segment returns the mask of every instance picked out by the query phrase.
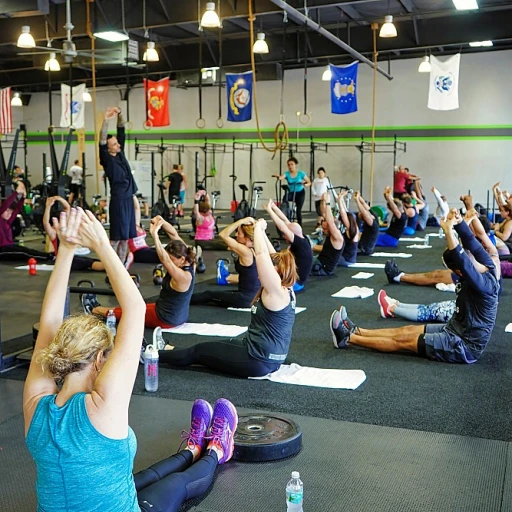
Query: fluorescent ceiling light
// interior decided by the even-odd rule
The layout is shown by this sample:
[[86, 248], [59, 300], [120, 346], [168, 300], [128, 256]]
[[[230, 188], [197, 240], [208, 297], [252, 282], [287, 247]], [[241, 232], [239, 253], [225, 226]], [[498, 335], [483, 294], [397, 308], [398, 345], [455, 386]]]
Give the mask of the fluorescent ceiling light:
[[388, 38], [397, 37], [397, 32], [396, 28], [393, 23], [393, 17], [392, 15], [389, 15], [385, 16], [385, 23], [383, 24], [379, 33], [379, 36], [383, 38]]
[[454, 5], [457, 10], [474, 10], [479, 8], [477, 1], [478, 0], [453, 0]]
[[431, 71], [431, 65], [428, 56], [424, 56], [419, 66], [418, 71], [420, 73], [430, 73]]
[[19, 92], [14, 92], [13, 96], [11, 100], [11, 106], [19, 107], [23, 106], [23, 104]]
[[257, 38], [253, 46], [253, 53], [258, 54], [268, 54], [269, 52], [268, 44], [265, 40], [265, 34], [260, 32], [261, 33], [257, 33]]
[[206, 10], [201, 19], [200, 26], [208, 28], [220, 28], [220, 20], [218, 15], [215, 10], [215, 2], [207, 2], [206, 6]]
[[92, 98], [87, 88], [86, 88], [83, 94], [83, 102], [92, 102]]
[[30, 27], [28, 26], [22, 26], [20, 35], [17, 42], [17, 46], [21, 48], [33, 48], [36, 46], [35, 41], [33, 37], [30, 33]]
[[55, 71], [59, 71], [61, 70], [60, 65], [56, 58], [56, 53], [52, 52], [51, 52], [48, 59], [45, 64], [44, 69], [46, 71], [51, 71], [51, 72]]
[[482, 41], [470, 42], [469, 45], [471, 47], [491, 47], [493, 46], [493, 42], [490, 40], [484, 40], [486, 41]]
[[155, 43], [151, 41], [148, 41], [147, 45], [147, 49], [144, 53], [143, 56], [143, 60], [149, 62], [155, 62], [159, 61], [159, 56], [157, 51], [155, 48]]
[[99, 32], [95, 32], [93, 35], [97, 38], [112, 42], [116, 42], [125, 41], [129, 39], [129, 38], [128, 34], [122, 32], [114, 31], [103, 31]]
[[322, 81], [331, 81], [332, 75], [331, 69], [329, 64], [326, 69], [324, 71], [322, 75]]

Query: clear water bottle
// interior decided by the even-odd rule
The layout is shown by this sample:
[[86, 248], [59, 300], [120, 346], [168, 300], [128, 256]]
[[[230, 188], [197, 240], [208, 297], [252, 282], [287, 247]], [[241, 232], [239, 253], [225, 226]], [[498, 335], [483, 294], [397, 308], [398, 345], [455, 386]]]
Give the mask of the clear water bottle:
[[445, 236], [444, 231], [442, 227], [440, 227], [439, 230], [439, 238], [444, 238]]
[[303, 483], [300, 479], [300, 473], [295, 471], [291, 475], [291, 480], [287, 483], [286, 490], [286, 494], [287, 512], [303, 512]]
[[144, 354], [144, 374], [145, 390], [148, 392], [156, 392], [158, 389], [158, 373], [159, 365], [158, 367], [159, 357], [158, 350], [151, 344], [146, 347]]
[[116, 318], [113, 310], [111, 309], [110, 309], [107, 316], [106, 321], [106, 325], [107, 327], [111, 332], [114, 337], [116, 334]]

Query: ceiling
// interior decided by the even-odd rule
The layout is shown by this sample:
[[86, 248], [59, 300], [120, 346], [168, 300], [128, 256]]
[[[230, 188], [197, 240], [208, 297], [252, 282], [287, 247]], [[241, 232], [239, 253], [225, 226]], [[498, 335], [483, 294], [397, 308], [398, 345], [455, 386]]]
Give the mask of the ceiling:
[[[305, 2], [309, 17], [367, 57], [371, 58], [372, 50], [371, 22], [382, 22], [385, 14], [393, 14], [399, 37], [388, 39], [378, 39], [379, 65], [386, 70], [390, 60], [423, 56], [429, 53], [440, 55], [460, 52], [491, 51], [512, 49], [512, 2], [503, 0], [478, 0], [479, 9], [475, 11], [456, 11], [451, 0], [351, 0], [334, 2], [323, 0], [289, 0], [288, 4], [304, 13]], [[96, 39], [96, 48], [118, 50], [97, 55], [116, 57], [118, 62], [97, 61], [97, 86], [132, 84], [139, 83], [146, 74], [152, 78], [169, 75], [182, 84], [188, 76], [190, 84], [197, 83], [198, 68], [222, 65], [223, 71], [247, 70], [250, 59], [248, 0], [217, 0], [216, 7], [222, 18], [223, 29], [205, 29], [201, 36], [198, 27], [198, 2], [194, 0], [146, 0], [145, 25], [160, 54], [160, 62], [127, 66], [120, 64], [120, 43], [109, 43]], [[48, 90], [50, 77], [53, 88], [72, 77], [73, 81], [91, 84], [92, 74], [90, 57], [75, 57], [72, 69], [57, 55], [63, 68], [60, 72], [46, 73], [43, 68], [47, 55], [22, 55], [29, 51], [15, 47], [22, 25], [29, 25], [38, 46], [47, 46], [45, 26], [54, 47], [60, 49], [65, 38], [66, 5], [64, 0], [1, 0], [0, 8], [0, 86], [13, 86], [17, 91], [32, 92]], [[285, 69], [304, 67], [305, 57], [309, 66], [323, 66], [329, 62], [338, 63], [350, 62], [354, 58], [319, 34], [289, 19], [284, 36], [283, 11], [269, 0], [254, 0], [255, 29], [265, 32], [270, 50], [269, 54], [256, 57], [258, 73], [264, 79], [278, 78], [284, 58]], [[71, 2], [72, 38], [78, 49], [90, 49], [91, 41], [87, 34], [87, 6], [89, 8], [92, 31], [123, 28], [123, 6], [124, 25], [132, 40], [140, 41], [141, 57], [144, 45], [144, 0], [76, 0]], [[469, 41], [490, 40], [494, 42], [493, 48], [469, 48]], [[206, 0], [200, 0], [201, 14], [205, 8]]]

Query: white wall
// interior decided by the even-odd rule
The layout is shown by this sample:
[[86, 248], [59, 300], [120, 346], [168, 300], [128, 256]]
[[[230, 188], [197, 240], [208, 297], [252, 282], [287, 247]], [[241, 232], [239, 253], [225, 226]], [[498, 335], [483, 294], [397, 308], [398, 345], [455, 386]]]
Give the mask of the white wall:
[[[512, 51], [463, 55], [461, 60], [459, 93], [460, 109], [442, 113], [427, 109], [428, 75], [417, 73], [418, 59], [392, 62], [391, 70], [394, 80], [390, 81], [378, 74], [376, 127], [432, 127], [506, 125], [512, 129], [512, 96], [509, 91], [512, 80]], [[505, 188], [512, 186], [509, 176], [512, 138], [501, 140], [407, 140], [407, 153], [397, 159], [423, 178], [424, 187], [429, 189], [434, 185], [443, 191], [451, 202], [470, 188], [477, 201], [485, 202], [486, 192], [495, 181], [502, 180]], [[309, 69], [308, 109], [313, 117], [309, 126], [301, 126], [295, 113], [303, 108], [303, 76], [300, 70], [288, 71], [285, 78], [285, 115], [292, 141], [296, 141], [297, 131], [309, 128], [327, 128], [370, 127], [372, 116], [372, 68], [360, 64], [358, 84], [359, 112], [343, 116], [330, 114], [329, 84], [321, 81], [322, 68]], [[316, 152], [316, 166], [325, 166], [334, 183], [359, 188], [360, 153], [353, 148], [331, 148], [328, 153]], [[170, 96], [171, 125], [169, 132], [154, 131], [156, 141], [167, 133], [174, 138], [181, 137], [173, 130], [195, 130], [199, 140], [205, 135], [194, 127], [198, 114], [198, 89], [172, 89]], [[279, 120], [280, 81], [258, 83], [258, 107], [261, 128], [273, 128]], [[203, 91], [203, 115], [207, 123], [206, 130], [224, 131], [256, 128], [255, 118], [244, 124], [226, 122], [222, 130], [216, 128], [218, 90], [206, 87]], [[29, 132], [46, 132], [48, 123], [48, 96], [40, 93], [32, 96], [30, 107], [23, 107], [23, 118]], [[209, 184], [210, 189], [220, 189], [222, 193], [219, 207], [228, 208], [231, 195], [232, 156], [228, 154], [216, 157], [217, 178]], [[278, 158], [271, 160], [271, 155], [261, 149], [254, 152], [254, 180], [267, 180], [264, 197], [274, 194], [273, 180], [269, 177], [279, 169]], [[390, 182], [392, 174], [392, 154], [376, 155], [375, 168], [374, 201], [380, 202], [382, 189]], [[144, 118], [143, 91], [139, 88], [130, 93], [130, 115], [134, 131], [141, 131]], [[32, 145], [29, 150], [29, 165], [32, 175], [38, 177], [41, 172], [41, 153], [48, 148], [43, 145]], [[98, 111], [120, 102], [119, 91], [98, 91]], [[248, 183], [248, 152], [237, 152], [237, 173], [240, 177], [238, 183]], [[183, 161], [189, 179], [193, 180], [195, 148], [187, 148]], [[369, 196], [370, 155], [365, 155], [364, 195]], [[54, 94], [54, 121], [58, 123], [60, 115], [60, 95]], [[91, 112], [92, 106], [87, 104], [86, 130], [94, 130]], [[94, 147], [90, 143], [87, 147], [87, 156], [90, 170], [94, 161]], [[309, 172], [309, 155], [298, 155], [302, 168]], [[226, 115], [226, 95], [223, 91], [223, 114]], [[89, 194], [95, 191], [95, 183], [89, 182]], [[166, 165], [176, 161], [175, 155], [170, 155]], [[227, 139], [233, 138], [233, 132], [225, 134]], [[129, 156], [135, 154], [131, 146]], [[203, 155], [200, 151], [202, 172]], [[354, 137], [361, 135], [355, 129]], [[63, 147], [57, 149], [59, 156]], [[191, 193], [187, 202], [191, 204]]]

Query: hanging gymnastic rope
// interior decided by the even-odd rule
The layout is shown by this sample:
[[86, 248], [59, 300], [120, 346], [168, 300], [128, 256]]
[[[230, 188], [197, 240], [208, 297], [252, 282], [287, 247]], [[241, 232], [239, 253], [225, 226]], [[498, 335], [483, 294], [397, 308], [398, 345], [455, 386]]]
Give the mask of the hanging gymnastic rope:
[[199, 39], [199, 86], [198, 90], [199, 98], [199, 116], [195, 123], [197, 128], [204, 129], [206, 125], [206, 122], [202, 114], [202, 69], [203, 55], [202, 57], [203, 49], [202, 51], [203, 43], [203, 38], [204, 36], [202, 27], [200, 28]]
[[[308, 81], [308, 41], [307, 24], [305, 21], [304, 26], [304, 67], [303, 90], [304, 104], [303, 113], [299, 117], [300, 123], [304, 125], [309, 123], [311, 120], [311, 115], [307, 111], [307, 103]], [[308, 12], [307, 3], [305, 0], [304, 4], [305, 16], [308, 17]]]
[[224, 124], [222, 117], [222, 59], [223, 55], [222, 50], [222, 27], [219, 27], [219, 58], [218, 81], [218, 118], [216, 123], [218, 128], [223, 128]]
[[373, 34], [373, 61], [374, 65], [373, 74], [373, 92], [372, 115], [371, 147], [370, 181], [370, 193], [369, 195], [370, 205], [373, 204], [373, 194], [374, 174], [375, 152], [375, 132], [376, 110], [376, 97], [377, 75], [377, 60], [378, 56], [377, 47], [377, 36], [378, 24], [373, 23], [371, 27]]
[[283, 58], [280, 106], [280, 119], [274, 131], [274, 149], [266, 145], [261, 132], [259, 121], [257, 101], [257, 84], [255, 62], [255, 55], [252, 50], [254, 43], [254, 24], [255, 18], [253, 11], [252, 0], [248, 0], [248, 5], [250, 29], [250, 44], [251, 66], [253, 77], [253, 91], [254, 107], [258, 136], [263, 148], [267, 151], [273, 153], [273, 159], [278, 151], [286, 150], [288, 143], [288, 130], [285, 122], [284, 113], [284, 104], [283, 100], [284, 94], [284, 68], [285, 58], [287, 17], [285, 22], [283, 49]]

